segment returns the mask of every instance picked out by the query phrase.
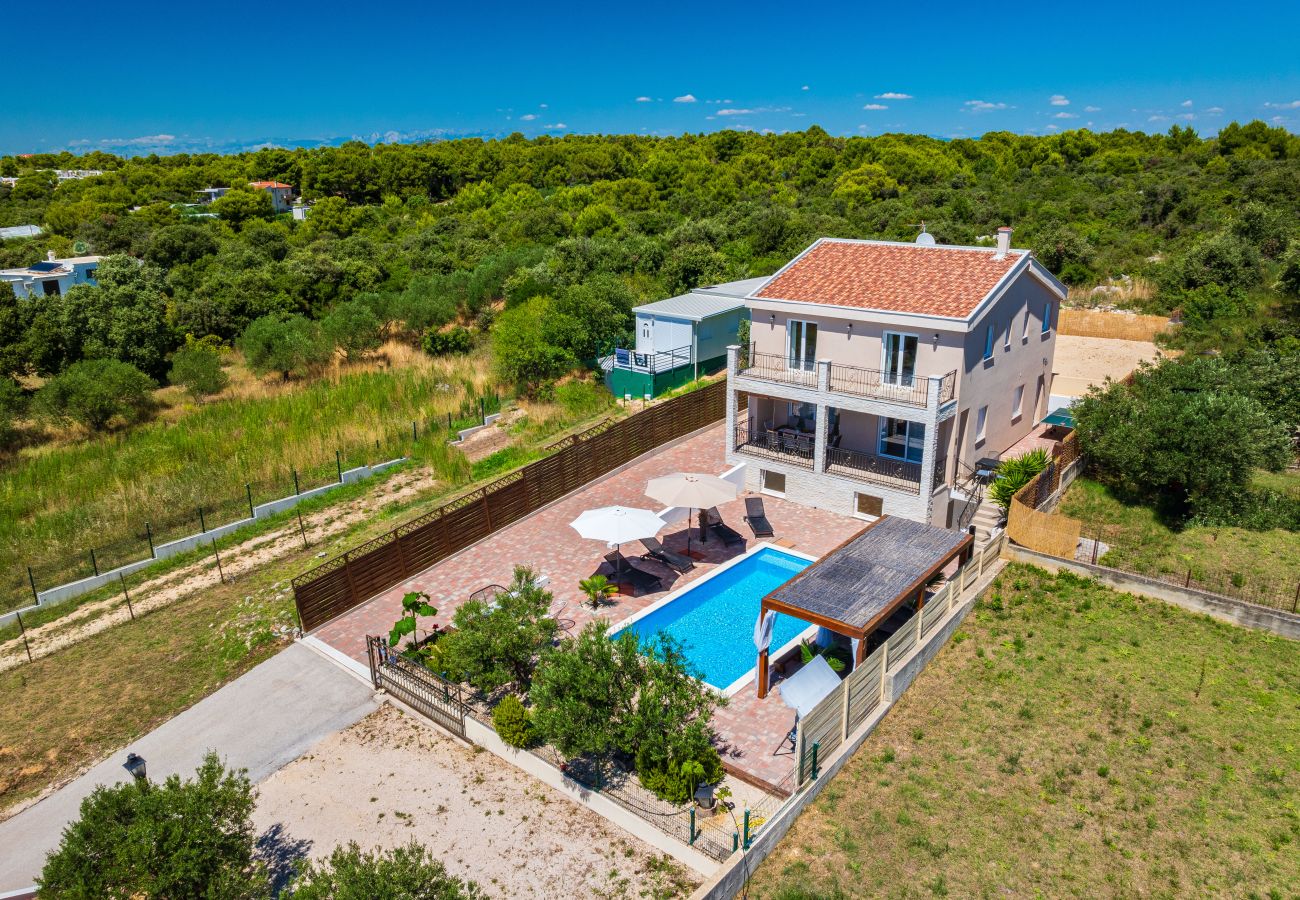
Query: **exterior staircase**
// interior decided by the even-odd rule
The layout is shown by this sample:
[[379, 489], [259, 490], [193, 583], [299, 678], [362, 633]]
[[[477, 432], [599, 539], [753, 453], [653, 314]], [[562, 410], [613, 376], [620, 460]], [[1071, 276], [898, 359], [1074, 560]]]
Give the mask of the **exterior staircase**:
[[1001, 508], [989, 497], [985, 495], [970, 522], [975, 527], [975, 547], [978, 552], [994, 537], [994, 530], [999, 527], [1002, 516]]

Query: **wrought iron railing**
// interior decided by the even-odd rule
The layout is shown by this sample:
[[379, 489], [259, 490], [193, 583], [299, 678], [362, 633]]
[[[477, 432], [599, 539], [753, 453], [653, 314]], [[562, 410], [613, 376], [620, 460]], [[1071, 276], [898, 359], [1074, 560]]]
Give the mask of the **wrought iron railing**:
[[816, 361], [812, 359], [793, 357], [784, 354], [764, 353], [758, 352], [751, 343], [747, 354], [742, 355], [739, 374], [746, 377], [762, 380], [814, 388], [818, 387], [818, 377]]
[[443, 679], [419, 663], [405, 658], [398, 650], [389, 647], [384, 638], [376, 636], [366, 636], [366, 645], [372, 683], [375, 687], [384, 689], [440, 725], [461, 736], [465, 734], [465, 718], [470, 710], [469, 697], [461, 685]]
[[813, 435], [803, 434], [788, 430], [766, 430], [740, 423], [735, 430], [735, 444], [737, 451], [750, 455], [785, 462], [811, 470], [815, 451], [815, 440]]
[[647, 353], [638, 353], [633, 349], [616, 348], [609, 354], [599, 359], [601, 369], [607, 371], [615, 368], [653, 374], [671, 371], [693, 362], [693, 348], [688, 346], [670, 350]]
[[907, 405], [923, 407], [927, 405], [930, 379], [922, 376], [902, 376], [871, 369], [831, 363], [829, 375], [829, 388], [833, 392], [887, 400]]
[[921, 474], [921, 463], [895, 459], [856, 449], [831, 447], [826, 450], [826, 472], [915, 493], [920, 492]]
[[935, 464], [932, 481], [932, 491], [936, 491], [942, 486], [947, 483], [946, 474], [946, 470], [947, 462], [946, 457], [942, 457], [935, 462]]

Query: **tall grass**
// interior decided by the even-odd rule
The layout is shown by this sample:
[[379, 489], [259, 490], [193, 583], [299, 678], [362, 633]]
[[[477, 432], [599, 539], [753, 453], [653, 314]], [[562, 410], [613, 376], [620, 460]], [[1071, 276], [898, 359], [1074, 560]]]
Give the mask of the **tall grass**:
[[336, 372], [301, 388], [208, 403], [174, 421], [158, 421], [115, 435], [25, 453], [0, 474], [0, 608], [11, 607], [30, 597], [26, 566], [36, 569], [38, 589], [90, 574], [89, 550], [95, 547], [100, 570], [147, 554], [150, 530], [156, 543], [198, 530], [200, 506], [208, 527], [247, 515], [249, 484], [254, 504], [293, 493], [295, 470], [302, 490], [335, 480], [339, 469], [409, 454], [431, 465], [439, 476], [460, 481], [470, 474], [464, 455], [446, 447], [446, 419], [474, 398], [495, 391], [485, 359], [474, 356], [416, 362], [397, 370]]

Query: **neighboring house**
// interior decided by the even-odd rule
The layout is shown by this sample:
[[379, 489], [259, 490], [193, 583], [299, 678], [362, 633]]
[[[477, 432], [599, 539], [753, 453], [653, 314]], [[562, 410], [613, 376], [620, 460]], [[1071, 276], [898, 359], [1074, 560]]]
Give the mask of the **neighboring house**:
[[599, 361], [608, 389], [617, 397], [653, 397], [702, 375], [720, 371], [726, 365], [727, 347], [737, 341], [740, 322], [747, 316], [746, 293], [767, 279], [752, 279], [697, 289], [687, 294], [635, 307], [635, 343], [633, 348], [617, 348]]
[[1048, 412], [1057, 309], [1067, 290], [1029, 251], [1010, 249], [1010, 228], [1003, 228], [994, 248], [939, 246], [924, 232], [915, 243], [821, 239], [749, 294], [752, 344], [730, 351], [728, 403], [728, 460], [747, 463], [749, 488], [866, 519], [892, 514], [940, 526], [957, 526], [969, 496], [963, 489], [979, 466], [988, 464], [1023, 436]]
[[278, 214], [291, 211], [292, 205], [292, 199], [293, 189], [290, 185], [274, 181], [258, 181], [249, 183], [250, 188], [264, 191], [270, 195], [275, 213]]
[[41, 226], [35, 225], [17, 225], [19, 226], [0, 227], [0, 241], [15, 239], [21, 239], [38, 237], [43, 234], [43, 230]]
[[225, 195], [231, 189], [228, 187], [209, 187], [196, 191], [200, 196], [200, 203], [211, 203]]
[[96, 285], [95, 275], [102, 256], [88, 256], [56, 259], [51, 251], [47, 260], [25, 267], [0, 270], [0, 282], [9, 283], [18, 297], [30, 297], [44, 295], [59, 295], [78, 284]]
[[301, 198], [295, 200], [291, 209], [292, 218], [296, 221], [305, 221], [310, 215], [312, 206], [304, 204]]

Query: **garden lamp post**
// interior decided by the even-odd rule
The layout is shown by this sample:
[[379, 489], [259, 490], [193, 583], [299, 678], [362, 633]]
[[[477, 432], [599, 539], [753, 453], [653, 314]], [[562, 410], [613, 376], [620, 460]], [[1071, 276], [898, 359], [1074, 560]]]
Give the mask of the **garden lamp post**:
[[146, 762], [144, 758], [133, 752], [128, 754], [124, 767], [133, 778], [138, 786], [143, 790], [147, 784]]

